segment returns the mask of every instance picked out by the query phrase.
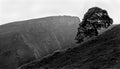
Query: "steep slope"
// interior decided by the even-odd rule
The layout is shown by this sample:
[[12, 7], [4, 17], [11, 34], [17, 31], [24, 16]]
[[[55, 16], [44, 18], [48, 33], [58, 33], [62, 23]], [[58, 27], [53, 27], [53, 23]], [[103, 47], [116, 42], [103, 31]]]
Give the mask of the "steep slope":
[[74, 36], [75, 38], [75, 33], [77, 33], [77, 29], [78, 25], [80, 22], [78, 17], [64, 16], [51, 16], [53, 17], [48, 17], [37, 19], [28, 20], [24, 21], [15, 22], [7, 24], [0, 26], [0, 69], [14, 69], [19, 66], [25, 63], [30, 62], [30, 61], [38, 58], [42, 59], [43, 57], [48, 55], [52, 53], [57, 50], [61, 50], [67, 48], [69, 48], [71, 44], [75, 45]]
[[68, 49], [67, 51], [63, 52], [57, 52], [53, 55], [45, 58], [41, 61], [39, 60], [34, 61], [28, 64], [22, 66], [17, 69], [30, 69], [28, 68], [33, 69], [120, 69], [120, 25], [116, 25], [118, 26], [115, 26], [111, 29], [108, 30], [102, 34], [95, 38], [91, 39], [91, 40], [86, 42], [82, 44], [77, 47]]
[[26, 46], [26, 44], [23, 40], [23, 39], [20, 35], [16, 33], [11, 33], [13, 34], [8, 34], [4, 36], [5, 35], [1, 36], [0, 37], [0, 69], [9, 69], [7, 68], [11, 69], [15, 69], [16, 67], [21, 65], [22, 64], [32, 60], [35, 59], [34, 55], [32, 54], [34, 54], [32, 50], [32, 49], [29, 48], [27, 44]]

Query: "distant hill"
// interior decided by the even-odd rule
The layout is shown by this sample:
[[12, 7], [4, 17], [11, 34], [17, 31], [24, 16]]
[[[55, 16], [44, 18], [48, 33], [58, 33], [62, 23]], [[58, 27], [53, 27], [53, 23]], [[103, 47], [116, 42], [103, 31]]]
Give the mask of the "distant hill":
[[49, 17], [41, 18], [37, 19], [33, 19], [24, 21], [13, 22], [8, 24], [2, 25], [0, 27], [0, 69], [15, 69], [19, 66], [23, 64], [27, 63], [38, 58], [41, 59], [45, 56], [46, 56], [53, 53], [54, 51], [59, 50], [65, 49], [70, 47], [73, 46], [74, 46], [75, 42], [74, 38], [77, 32], [77, 28], [80, 21], [78, 17], [68, 16], [53, 16]]
[[108, 30], [96, 37], [88, 41], [83, 43], [78, 46], [73, 48], [69, 48], [67, 51], [63, 52], [57, 52], [53, 55], [45, 58], [41, 61], [42, 60], [37, 60], [22, 66], [17, 69], [30, 69], [28, 68], [33, 69], [120, 69], [120, 25], [117, 25]]

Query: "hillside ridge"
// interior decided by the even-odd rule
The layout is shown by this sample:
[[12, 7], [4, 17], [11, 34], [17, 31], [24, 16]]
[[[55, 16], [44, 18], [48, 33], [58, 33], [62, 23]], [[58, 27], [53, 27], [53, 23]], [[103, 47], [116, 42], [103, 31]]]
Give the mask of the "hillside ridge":
[[[80, 24], [80, 19], [78, 17], [64, 16], [55, 16], [51, 17], [41, 18], [35, 19], [22, 21], [14, 22], [7, 24], [1, 25], [0, 28], [0, 39], [1, 37], [0, 44], [0, 53], [4, 53], [0, 56], [0, 68], [5, 69], [16, 69], [16, 67], [27, 62], [29, 62], [34, 59], [34, 60], [40, 58], [42, 59], [43, 57], [53, 53], [58, 50], [60, 50], [68, 48], [72, 46], [74, 46], [75, 42], [74, 37], [75, 37], [75, 33], [77, 33], [77, 29], [79, 22]], [[7, 53], [5, 52], [10, 53], [8, 58], [8, 55], [3, 55]], [[15, 61], [12, 61], [14, 57]]]
[[79, 69], [105, 69], [114, 68], [114, 67], [119, 69], [120, 68], [119, 65], [120, 65], [119, 61], [120, 61], [119, 59], [120, 55], [119, 56], [120, 52], [120, 45], [119, 47], [120, 43], [119, 44], [120, 40], [120, 36], [119, 38], [120, 30], [120, 25], [117, 25], [113, 27], [105, 32], [94, 39], [92, 39], [89, 41], [85, 42], [77, 47], [75, 47], [64, 52], [58, 52], [54, 54], [54, 55], [47, 58], [45, 58], [41, 61], [37, 60], [39, 61], [34, 61], [34, 62], [24, 66], [19, 69], [30, 69], [28, 68], [35, 69], [40, 69], [38, 68], [43, 69], [76, 69], [74, 68]]

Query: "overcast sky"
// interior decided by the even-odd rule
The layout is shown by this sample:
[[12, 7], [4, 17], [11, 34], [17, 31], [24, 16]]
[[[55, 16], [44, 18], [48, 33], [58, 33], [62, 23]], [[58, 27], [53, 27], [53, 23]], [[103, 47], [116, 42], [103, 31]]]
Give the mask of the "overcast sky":
[[15, 21], [28, 20], [28, 19], [39, 18], [49, 16], [63, 15], [67, 15], [78, 16], [81, 20], [82, 18], [84, 13], [90, 8], [94, 6], [98, 6], [99, 7], [107, 10], [110, 16], [110, 17], [114, 19], [114, 24], [119, 23], [120, 23], [120, 0], [0, 0], [0, 25], [3, 24]]

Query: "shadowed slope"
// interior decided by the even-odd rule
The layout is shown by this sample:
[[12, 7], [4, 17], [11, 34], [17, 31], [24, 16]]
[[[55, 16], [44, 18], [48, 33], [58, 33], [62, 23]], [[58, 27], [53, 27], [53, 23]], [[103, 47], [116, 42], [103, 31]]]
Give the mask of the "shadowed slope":
[[27, 43], [25, 43], [20, 35], [16, 33], [11, 33], [13, 34], [8, 34], [5, 36], [6, 35], [0, 36], [0, 68], [3, 69], [9, 69], [7, 68], [11, 69], [15, 69], [16, 67], [21, 65], [22, 64], [32, 60], [36, 58], [32, 55], [34, 54], [32, 50], [28, 47], [29, 46], [25, 44]]
[[37, 19], [35, 19], [24, 21], [15, 22], [7, 24], [0, 26], [0, 61], [0, 68], [3, 69], [14, 69], [19, 66], [25, 63], [30, 62], [30, 60], [36, 59], [38, 58], [42, 59], [43, 57], [48, 55], [52, 53], [57, 50], [66, 49], [64, 48], [69, 48], [71, 44], [75, 44], [74, 42], [75, 33], [77, 33], [77, 28], [79, 23], [79, 19], [78, 17], [64, 16], [52, 16], [54, 17], [49, 17]]
[[19, 69], [30, 69], [28, 68], [35, 69], [107, 69], [114, 68], [119, 69], [120, 67], [120, 25], [116, 25], [118, 26], [115, 26], [111, 29], [108, 30], [102, 34], [97, 37], [86, 42], [77, 47], [69, 49], [65, 52], [58, 52], [56, 53], [52, 56], [45, 58], [41, 61], [37, 60], [22, 67]]

